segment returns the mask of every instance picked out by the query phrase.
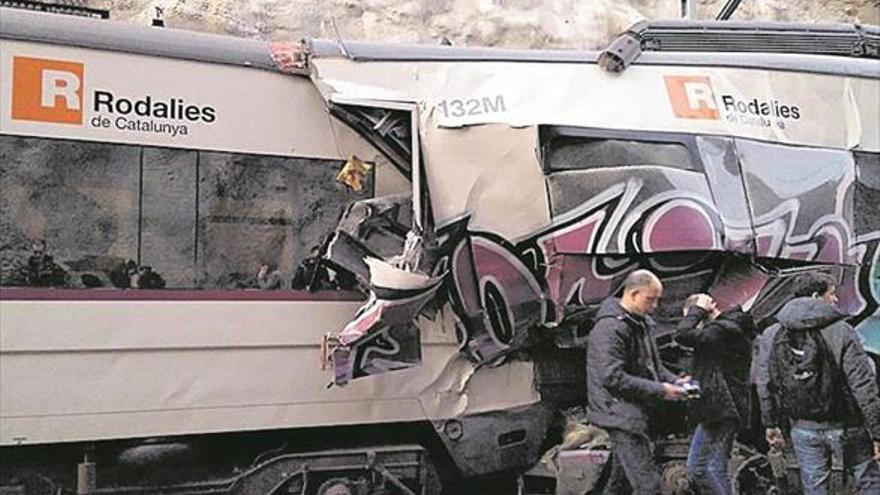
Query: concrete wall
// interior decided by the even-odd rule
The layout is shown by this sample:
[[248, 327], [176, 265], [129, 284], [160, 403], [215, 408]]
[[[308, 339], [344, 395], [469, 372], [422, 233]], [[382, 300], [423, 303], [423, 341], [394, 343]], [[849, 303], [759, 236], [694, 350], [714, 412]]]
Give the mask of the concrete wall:
[[[681, 0], [253, 0], [244, 2], [224, 0], [83, 0], [84, 5], [110, 10], [113, 19], [149, 25], [157, 6], [164, 9], [167, 26], [179, 28], [274, 40], [294, 40], [304, 37], [341, 37], [351, 39], [437, 43], [444, 37], [459, 45], [481, 45], [522, 48], [570, 48], [593, 49], [603, 46], [616, 34], [640, 19], [667, 19], [681, 17]], [[733, 19], [775, 21], [880, 23], [880, 4], [875, 0], [835, 0], [824, 2], [809, 0], [749, 0], [742, 3]], [[713, 19], [727, 0], [696, 0], [697, 18]]]

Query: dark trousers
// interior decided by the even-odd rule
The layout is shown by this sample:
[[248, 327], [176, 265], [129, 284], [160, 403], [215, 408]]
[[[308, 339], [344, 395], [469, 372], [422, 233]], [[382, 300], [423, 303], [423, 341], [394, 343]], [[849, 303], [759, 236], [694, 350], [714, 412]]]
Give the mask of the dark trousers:
[[611, 442], [611, 466], [608, 480], [602, 495], [660, 495], [661, 480], [659, 471], [654, 461], [650, 442], [647, 436], [643, 434], [636, 434], [614, 429], [607, 429]]

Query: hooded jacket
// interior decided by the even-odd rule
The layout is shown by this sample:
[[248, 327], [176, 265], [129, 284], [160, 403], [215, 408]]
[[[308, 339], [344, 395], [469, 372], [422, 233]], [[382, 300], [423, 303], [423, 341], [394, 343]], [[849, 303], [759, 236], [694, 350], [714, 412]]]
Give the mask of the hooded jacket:
[[783, 306], [777, 315], [778, 322], [767, 329], [758, 342], [753, 370], [761, 405], [762, 417], [765, 427], [780, 427], [785, 420], [797, 420], [802, 418], [785, 418], [779, 400], [772, 391], [777, 388], [771, 381], [769, 355], [776, 334], [783, 325], [791, 331], [818, 329], [828, 345], [834, 361], [841, 369], [846, 388], [843, 395], [846, 402], [839, 417], [828, 423], [846, 427], [856, 427], [865, 426], [873, 440], [880, 441], [880, 392], [869, 358], [853, 328], [844, 321], [845, 315], [832, 306], [815, 298], [804, 297], [794, 299]]
[[716, 319], [706, 322], [702, 328], [698, 328], [700, 322], [706, 319], [708, 311], [694, 305], [679, 324], [675, 338], [678, 343], [694, 349], [694, 359], [693, 376], [701, 385], [701, 397], [692, 403], [690, 410], [692, 421], [699, 422], [726, 419], [733, 419], [745, 426], [750, 417], [750, 399], [749, 372], [755, 327], [752, 317], [738, 306], [720, 314]]
[[664, 382], [673, 382], [677, 378], [662, 365], [657, 347], [652, 335], [653, 321], [649, 318], [636, 316], [626, 312], [617, 298], [607, 298], [601, 305], [596, 317], [596, 322], [588, 337], [587, 361], [588, 419], [597, 426], [618, 429], [632, 433], [644, 434], [648, 432], [648, 408], [659, 403], [664, 397]]

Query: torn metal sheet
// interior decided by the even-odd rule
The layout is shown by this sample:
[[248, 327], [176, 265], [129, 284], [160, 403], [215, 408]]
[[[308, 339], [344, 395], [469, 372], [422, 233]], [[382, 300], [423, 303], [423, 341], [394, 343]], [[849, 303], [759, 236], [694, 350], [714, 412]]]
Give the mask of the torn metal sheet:
[[330, 238], [323, 257], [331, 266], [345, 270], [353, 275], [362, 287], [368, 288], [370, 283], [369, 267], [365, 261], [376, 255], [366, 247], [366, 246], [344, 231], [338, 231]]
[[504, 404], [509, 407], [525, 406], [539, 402], [541, 397], [534, 385], [534, 366], [532, 362], [514, 360], [487, 366], [479, 366], [464, 356], [459, 355], [448, 360], [442, 370], [430, 384], [426, 385], [419, 395], [419, 400], [429, 418], [433, 420], [462, 417], [471, 414], [498, 409], [498, 404]]
[[440, 287], [443, 278], [433, 278], [402, 270], [375, 258], [368, 258], [364, 260], [370, 269], [371, 297], [354, 318], [338, 335], [338, 346], [332, 350], [332, 360], [335, 370], [335, 383], [342, 386], [353, 379], [384, 372], [408, 368], [419, 364], [421, 359], [420, 330], [414, 323], [416, 317]]
[[[377, 318], [369, 320], [371, 325], [361, 333], [362, 337], [346, 345], [333, 349], [331, 357], [335, 371], [335, 385], [344, 385], [354, 379], [382, 373], [414, 367], [421, 363], [421, 342], [418, 328], [410, 324], [391, 326], [386, 325]], [[344, 331], [350, 334], [356, 333], [353, 326], [349, 324]]]
[[[662, 278], [669, 298], [661, 307], [660, 318], [671, 318], [680, 312], [680, 303], [688, 294], [709, 290], [724, 308], [739, 304], [753, 308], [758, 319], [772, 314], [785, 299], [792, 278], [784, 263], [797, 263], [839, 267], [841, 305], [855, 310], [855, 321], [870, 325], [877, 306], [875, 297], [858, 286], [866, 282], [879, 238], [856, 241], [854, 207], [855, 163], [849, 152], [812, 148], [783, 147], [737, 139], [721, 138], [714, 141], [690, 142], [693, 161], [681, 169], [659, 166], [577, 167], [578, 154], [567, 150], [565, 160], [555, 158], [552, 140], [544, 142], [544, 159], [552, 161], [536, 182], [547, 185], [549, 225], [516, 240], [473, 228], [470, 215], [441, 228], [437, 265], [448, 271], [448, 284], [435, 296], [451, 302], [462, 331], [462, 353], [475, 363], [485, 363], [523, 347], [531, 335], [543, 333], [542, 325], [562, 322], [568, 306], [591, 305], [616, 292], [629, 271], [648, 267]], [[479, 215], [503, 221], [508, 210], [486, 207]], [[581, 139], [593, 144], [595, 137], [566, 136], [566, 150]], [[720, 198], [742, 201], [743, 208], [719, 207]], [[705, 173], [707, 166], [721, 167], [726, 173]], [[873, 190], [873, 183], [858, 183]], [[484, 190], [473, 186], [472, 195]]]
[[386, 195], [354, 202], [345, 212], [337, 227], [337, 231], [344, 232], [361, 244], [376, 257], [385, 259], [398, 255], [403, 251], [406, 236], [409, 231], [412, 220], [412, 208], [411, 195], [407, 194]]
[[423, 130], [423, 140], [425, 169], [435, 226], [442, 227], [468, 215], [471, 229], [496, 233], [508, 239], [517, 239], [549, 223], [550, 219], [547, 196], [537, 150], [538, 136], [536, 127], [514, 128], [504, 125], [486, 125], [455, 129], [447, 129], [430, 126]]
[[468, 403], [469, 395], [466, 391], [467, 384], [476, 371], [476, 366], [461, 355], [447, 361], [442, 371], [435, 380], [424, 389], [420, 395], [420, 402], [427, 405], [428, 410], [434, 412], [436, 419], [462, 416], [468, 409]]

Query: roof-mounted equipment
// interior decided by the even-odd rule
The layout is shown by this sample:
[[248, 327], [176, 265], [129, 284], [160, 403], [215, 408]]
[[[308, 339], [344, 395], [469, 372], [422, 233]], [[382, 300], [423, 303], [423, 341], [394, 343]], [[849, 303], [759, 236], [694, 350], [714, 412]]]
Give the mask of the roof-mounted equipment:
[[620, 72], [630, 64], [644, 51], [673, 52], [737, 52], [824, 55], [879, 59], [880, 55], [880, 27], [843, 24], [824, 24], [712, 21], [658, 21], [649, 23], [639, 22], [612, 42], [600, 56], [599, 65], [612, 72]]
[[630, 64], [638, 58], [642, 51], [641, 44], [641, 38], [648, 25], [646, 21], [640, 21], [632, 26], [625, 32], [612, 41], [612, 43], [604, 50], [600, 54], [597, 62], [601, 68], [608, 72], [617, 73], [623, 72]]

